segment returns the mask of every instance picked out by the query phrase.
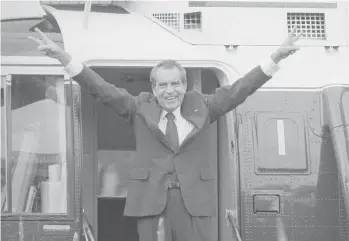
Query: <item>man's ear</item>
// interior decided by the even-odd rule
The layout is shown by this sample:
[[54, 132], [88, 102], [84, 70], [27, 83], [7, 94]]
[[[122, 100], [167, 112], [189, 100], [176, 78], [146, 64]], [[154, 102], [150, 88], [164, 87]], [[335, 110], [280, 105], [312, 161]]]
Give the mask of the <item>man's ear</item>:
[[151, 83], [151, 87], [153, 95], [156, 96], [155, 90], [155, 86]]
[[185, 90], [186, 93], [188, 89], [188, 83], [187, 85], [188, 81], [186, 81], [183, 83]]

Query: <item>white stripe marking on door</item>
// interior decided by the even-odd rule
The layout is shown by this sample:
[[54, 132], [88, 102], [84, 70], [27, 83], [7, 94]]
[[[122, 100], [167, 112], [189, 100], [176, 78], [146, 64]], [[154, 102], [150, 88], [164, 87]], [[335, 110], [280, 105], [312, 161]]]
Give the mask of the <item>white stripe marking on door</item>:
[[279, 155], [286, 155], [285, 138], [284, 121], [285, 120], [277, 120], [277, 124], [278, 142], [278, 149]]

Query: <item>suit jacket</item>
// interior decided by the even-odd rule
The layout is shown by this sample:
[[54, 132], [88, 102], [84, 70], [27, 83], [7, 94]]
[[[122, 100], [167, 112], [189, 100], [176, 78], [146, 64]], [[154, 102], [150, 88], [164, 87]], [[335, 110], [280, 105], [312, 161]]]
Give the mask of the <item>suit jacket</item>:
[[125, 209], [125, 216], [145, 216], [161, 214], [167, 203], [167, 189], [171, 172], [176, 170], [185, 206], [189, 213], [194, 216], [214, 216], [216, 212], [216, 200], [217, 194], [215, 183], [217, 176], [213, 162], [209, 160], [210, 146], [210, 124], [216, 121], [221, 116], [243, 103], [245, 99], [271, 78], [264, 74], [259, 65], [230, 86], [224, 86], [216, 89], [215, 93], [211, 95], [206, 95], [193, 91], [187, 91], [181, 106], [181, 115], [193, 124], [194, 128], [191, 132], [177, 149], [171, 149], [168, 140], [158, 127], [161, 109], [152, 93], [142, 93], [137, 96], [130, 95], [126, 90], [105, 82], [101, 77], [90, 69], [84, 66], [82, 72], [74, 78], [82, 87], [86, 89], [101, 102], [115, 110], [117, 114], [127, 119], [132, 124], [135, 135], [137, 148], [135, 158], [135, 164], [131, 170], [130, 175], [131, 182], [128, 191]]

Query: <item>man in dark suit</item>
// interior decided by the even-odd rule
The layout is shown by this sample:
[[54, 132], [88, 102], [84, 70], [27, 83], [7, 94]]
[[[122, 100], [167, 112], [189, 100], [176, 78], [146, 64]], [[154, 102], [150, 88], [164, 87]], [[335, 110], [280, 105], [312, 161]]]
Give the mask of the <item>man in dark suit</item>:
[[130, 173], [131, 182], [128, 192], [124, 215], [138, 217], [138, 230], [141, 241], [152, 241], [157, 240], [158, 223], [163, 223], [165, 231], [165, 240], [184, 241], [209, 241], [213, 240], [211, 218], [216, 212], [216, 194], [215, 183], [216, 175], [213, 162], [209, 160], [210, 124], [245, 101], [245, 99], [265, 83], [278, 68], [277, 63], [299, 49], [293, 45], [300, 35], [294, 38], [295, 30], [294, 28], [288, 38], [272, 56], [269, 62], [253, 69], [243, 77], [235, 82], [230, 86], [223, 86], [217, 89], [214, 95], [206, 95], [193, 91], [187, 91], [187, 82], [185, 69], [174, 60], [163, 61], [153, 68], [150, 77], [153, 93], [142, 93], [137, 96], [132, 96], [124, 89], [118, 88], [102, 79], [98, 74], [80, 63], [74, 62], [69, 54], [65, 52], [45, 35], [37, 29], [40, 39], [34, 39], [39, 45], [38, 49], [51, 57], [58, 59], [72, 78], [104, 104], [115, 110], [117, 114], [129, 121], [135, 132], [137, 150], [135, 157], [135, 165]]

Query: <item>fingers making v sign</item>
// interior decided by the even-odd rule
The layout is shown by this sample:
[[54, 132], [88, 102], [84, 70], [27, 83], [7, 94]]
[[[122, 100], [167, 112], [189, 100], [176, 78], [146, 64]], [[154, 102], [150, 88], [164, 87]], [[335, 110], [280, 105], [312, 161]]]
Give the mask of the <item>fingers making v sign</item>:
[[39, 38], [31, 37], [28, 38], [31, 40], [32, 40], [38, 44], [38, 50], [42, 52], [48, 56], [54, 58], [57, 53], [58, 50], [59, 52], [60, 47], [50, 39], [49, 38], [49, 37], [37, 28], [35, 28], [35, 32], [40, 36]]
[[44, 33], [37, 28], [35, 28], [35, 32], [40, 36], [37, 38], [33, 37], [29, 37], [29, 39], [37, 43], [38, 45], [38, 50], [43, 53], [49, 57], [54, 58], [58, 60], [65, 66], [70, 62], [71, 58], [71, 56], [67, 53], [57, 44], [53, 41]]
[[290, 33], [284, 42], [281, 46], [285, 51], [287, 55], [292, 54], [299, 50], [300, 49], [299, 46], [295, 46], [294, 44], [303, 34], [303, 32], [296, 34], [295, 35], [297, 27], [295, 26], [291, 31]]
[[295, 26], [291, 31], [286, 39], [281, 45], [278, 49], [273, 55], [272, 57], [274, 61], [276, 63], [283, 59], [284, 59], [298, 51], [301, 48], [298, 46], [294, 45], [299, 38], [303, 35], [303, 32], [296, 34], [297, 26]]

